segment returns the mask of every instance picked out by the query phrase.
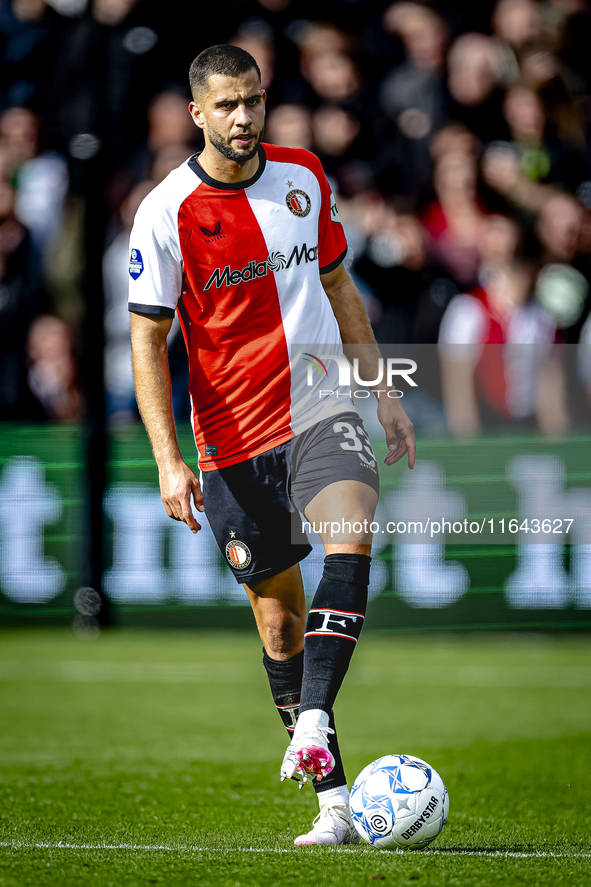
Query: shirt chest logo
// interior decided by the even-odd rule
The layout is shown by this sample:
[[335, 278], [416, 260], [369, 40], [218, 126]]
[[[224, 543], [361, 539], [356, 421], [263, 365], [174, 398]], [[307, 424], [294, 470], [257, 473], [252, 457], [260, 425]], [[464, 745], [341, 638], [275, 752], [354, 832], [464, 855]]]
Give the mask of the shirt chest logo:
[[269, 271], [277, 272], [319, 261], [318, 260], [318, 244], [308, 247], [307, 243], [303, 243], [301, 246], [295, 245], [288, 256], [278, 251], [272, 252], [265, 260], [259, 261], [252, 258], [244, 268], [233, 270], [230, 265], [226, 265], [223, 269], [219, 267], [214, 270], [203, 288], [207, 292], [213, 285], [218, 289], [224, 285], [228, 287], [252, 281], [259, 278], [266, 277]]
[[311, 210], [311, 199], [307, 193], [300, 189], [292, 189], [287, 194], [285, 199], [287, 207], [294, 216], [301, 218], [308, 216]]

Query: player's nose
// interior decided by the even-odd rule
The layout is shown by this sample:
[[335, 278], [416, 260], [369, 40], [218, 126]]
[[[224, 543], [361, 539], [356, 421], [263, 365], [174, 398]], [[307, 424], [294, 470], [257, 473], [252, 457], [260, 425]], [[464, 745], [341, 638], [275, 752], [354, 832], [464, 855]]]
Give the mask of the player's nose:
[[240, 125], [246, 126], [250, 124], [252, 120], [244, 103], [239, 103], [236, 110], [235, 122]]

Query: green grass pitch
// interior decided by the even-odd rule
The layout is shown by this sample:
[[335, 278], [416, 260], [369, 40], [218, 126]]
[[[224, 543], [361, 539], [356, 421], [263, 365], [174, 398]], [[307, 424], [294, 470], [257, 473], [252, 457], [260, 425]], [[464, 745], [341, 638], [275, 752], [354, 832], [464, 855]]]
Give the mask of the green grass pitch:
[[135, 886], [320, 887], [384, 881], [385, 885], [582, 885], [591, 883], [590, 803], [591, 651], [588, 637], [474, 635], [463, 637], [365, 633], [336, 706], [342, 748], [350, 780], [371, 760], [390, 751], [416, 754], [434, 765], [448, 785], [451, 803], [449, 823], [430, 850], [400, 853], [362, 848], [293, 848], [293, 837], [308, 827], [317, 809], [313, 790], [279, 782], [278, 769], [287, 742], [265, 681], [259, 640], [251, 633], [107, 631], [93, 642], [81, 640], [65, 629], [1, 631], [0, 641], [0, 886], [129, 887]]

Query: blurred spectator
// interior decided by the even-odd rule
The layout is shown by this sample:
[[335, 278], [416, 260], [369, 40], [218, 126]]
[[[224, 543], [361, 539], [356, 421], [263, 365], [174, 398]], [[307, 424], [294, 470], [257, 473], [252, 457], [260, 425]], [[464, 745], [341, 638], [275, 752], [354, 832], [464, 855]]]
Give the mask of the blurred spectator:
[[160, 183], [170, 172], [178, 167], [194, 153], [195, 146], [188, 143], [174, 143], [160, 148], [156, 154], [153, 161], [151, 171], [151, 178], [155, 184]]
[[[363, 292], [369, 292], [377, 306], [370, 301], [369, 306], [377, 340], [381, 343], [436, 343], [440, 319], [450, 299], [458, 291], [454, 283], [445, 277], [444, 271], [429, 261], [426, 249], [426, 235], [423, 227], [414, 215], [406, 211], [396, 212], [393, 207], [386, 204], [376, 195], [362, 194], [353, 200], [351, 210], [362, 227], [365, 237], [364, 241], [351, 239], [349, 223], [344, 221], [348, 239], [355, 244], [357, 255], [353, 269]], [[342, 216], [347, 219], [347, 207], [343, 206]]]
[[510, 129], [513, 143], [517, 148], [520, 155], [520, 170], [533, 181], [559, 180], [561, 174], [557, 169], [560, 159], [556, 154], [552, 155], [549, 148], [544, 144], [545, 130], [545, 110], [539, 96], [531, 90], [523, 87], [514, 87], [508, 91], [503, 104], [503, 112]]
[[67, 164], [62, 156], [54, 151], [45, 151], [24, 163], [20, 169], [17, 180], [16, 215], [29, 229], [32, 237], [43, 258], [46, 267], [51, 261], [50, 251], [62, 232], [64, 203], [67, 195], [69, 180]]
[[40, 118], [26, 108], [15, 107], [7, 110], [0, 116], [0, 142], [5, 150], [7, 159], [11, 169], [11, 176], [16, 185], [15, 215], [28, 228], [34, 243], [47, 265], [51, 248], [59, 237], [62, 229], [63, 208], [69, 184], [67, 164], [61, 155], [54, 151], [40, 149], [39, 142]]
[[[523, 181], [523, 176], [533, 182], [560, 183], [580, 182], [585, 173], [585, 161], [576, 137], [576, 130], [561, 129], [549, 124], [547, 117], [547, 108], [539, 95], [527, 87], [517, 86], [508, 90], [503, 105], [503, 113], [511, 132], [512, 143], [493, 142], [494, 147], [506, 150], [506, 163], [515, 166], [514, 182], [509, 178], [504, 189], [502, 179], [495, 183], [495, 160], [485, 173], [493, 187], [532, 209], [538, 209], [545, 192], [530, 188]], [[518, 170], [524, 176], [517, 175]]]
[[322, 100], [345, 103], [352, 101], [360, 89], [360, 81], [358, 72], [354, 63], [351, 58], [341, 52], [328, 52], [314, 55], [308, 60], [306, 77], [316, 96]]
[[336, 26], [309, 22], [298, 30], [297, 42], [300, 52], [300, 73], [307, 86], [301, 101], [313, 111], [312, 125], [313, 133], [312, 150], [319, 154], [327, 173], [335, 179], [342, 192], [352, 194], [366, 187], [371, 178], [370, 161], [373, 149], [374, 100], [365, 90], [365, 83], [358, 66], [351, 53], [352, 39]]
[[310, 80], [310, 65], [317, 58], [328, 54], [335, 55], [343, 55], [349, 51], [349, 41], [343, 31], [337, 26], [333, 24], [306, 21], [298, 30], [296, 39], [299, 51], [300, 61], [300, 70], [302, 75], [306, 80]]
[[197, 130], [188, 111], [189, 100], [185, 95], [171, 91], [164, 91], [158, 93], [149, 103], [147, 112], [148, 126], [147, 145], [153, 153], [166, 145], [189, 142], [193, 139]]
[[49, 86], [47, 74], [55, 66], [60, 30], [64, 20], [43, 0], [0, 0], [0, 110], [13, 106], [24, 106], [33, 107], [40, 112], [46, 112]]
[[432, 168], [428, 147], [429, 136], [445, 121], [445, 95], [442, 80], [442, 70], [447, 30], [441, 18], [432, 10], [413, 2], [404, 2], [391, 5], [384, 15], [384, 26], [387, 32], [399, 34], [405, 48], [406, 60], [387, 75], [378, 90], [378, 102], [383, 115], [382, 125], [377, 127], [378, 149], [378, 164], [381, 169], [395, 168], [396, 174], [385, 178], [386, 182], [414, 201], [420, 197], [430, 179]]
[[[535, 77], [533, 73], [537, 67], [539, 76], [546, 76], [541, 72], [552, 64], [551, 55], [547, 52], [549, 48], [547, 44], [540, 44], [541, 27], [540, 6], [535, 0], [497, 0], [491, 19], [496, 55], [496, 65], [500, 82], [507, 87], [516, 83], [522, 75], [525, 59], [529, 55], [528, 78]], [[544, 52], [543, 58], [535, 58], [535, 54]], [[535, 84], [530, 83], [533, 89]]]
[[479, 106], [489, 98], [496, 85], [496, 54], [494, 44], [487, 36], [477, 33], [469, 33], [459, 36], [453, 44], [448, 54], [447, 60], [448, 72], [448, 87], [453, 98], [462, 105], [470, 108]]
[[371, 314], [378, 341], [392, 343], [405, 343], [411, 341], [411, 333], [416, 307], [416, 293], [411, 293], [405, 288], [400, 286], [400, 267], [407, 257], [407, 244], [400, 234], [398, 217], [394, 209], [380, 200], [368, 195], [369, 199], [358, 200], [357, 205], [366, 237], [365, 247], [355, 263], [355, 271], [378, 302]]
[[473, 286], [477, 280], [480, 259], [479, 246], [479, 232], [483, 211], [477, 199], [477, 187], [476, 164], [474, 157], [468, 154], [454, 152], [442, 154], [436, 165], [434, 175], [434, 187], [437, 199], [427, 206], [420, 219], [430, 235], [430, 250], [436, 260], [462, 288]]
[[560, 434], [567, 430], [568, 419], [563, 378], [559, 373], [547, 371], [556, 329], [555, 321], [538, 303], [530, 298], [533, 278], [533, 266], [516, 257], [520, 236], [517, 224], [504, 216], [490, 215], [480, 222], [482, 261], [480, 269], [480, 285], [469, 292], [453, 298], [443, 318], [440, 331], [442, 386], [443, 400], [449, 429], [455, 437], [474, 437], [482, 431], [483, 420], [494, 427], [511, 419], [523, 420], [537, 413], [539, 429], [549, 434]]
[[587, 0], [560, 0], [552, 3], [552, 7], [557, 7], [561, 18], [558, 42], [560, 49], [560, 60], [570, 71], [572, 77], [580, 83], [579, 93], [588, 94], [591, 89], [591, 70], [589, 64], [589, 45], [591, 45], [591, 9]]
[[538, 39], [541, 29], [541, 22], [539, 4], [532, 0], [498, 0], [492, 15], [491, 22], [494, 34], [512, 51], [518, 51], [524, 46], [532, 43]]
[[334, 176], [342, 190], [353, 193], [358, 189], [354, 180], [359, 177], [367, 178], [370, 173], [361, 159], [362, 151], [360, 151], [359, 138], [362, 128], [359, 119], [352, 113], [336, 105], [324, 104], [315, 111], [312, 119], [313, 141], [313, 149], [321, 158], [326, 173], [330, 176]]
[[362, 79], [359, 69], [350, 52], [351, 39], [337, 26], [323, 23], [306, 22], [297, 30], [297, 43], [300, 55], [299, 72], [307, 86], [302, 97], [302, 102], [312, 109], [319, 107], [322, 103], [337, 104], [346, 109], [356, 113], [362, 109]]
[[16, 175], [20, 166], [27, 161], [32, 159], [37, 154], [39, 127], [39, 119], [32, 111], [22, 107], [12, 107], [2, 113], [0, 120], [0, 137], [10, 164], [12, 175]]
[[405, 48], [407, 59], [417, 70], [436, 70], [442, 65], [446, 30], [444, 23], [437, 13], [425, 6], [415, 2], [408, 2], [397, 2], [388, 7], [383, 18], [384, 27], [387, 32], [398, 34], [402, 40]]
[[270, 110], [266, 122], [265, 137], [268, 142], [286, 147], [304, 148], [310, 150], [312, 146], [311, 114], [306, 107], [296, 104], [282, 104]]
[[448, 113], [451, 118], [464, 124], [484, 143], [508, 136], [508, 130], [503, 117], [501, 108], [503, 95], [499, 83], [501, 73], [499, 64], [498, 49], [491, 38], [479, 33], [468, 33], [458, 37], [452, 46], [447, 58], [448, 74], [447, 82], [450, 98]]
[[15, 191], [5, 178], [9, 161], [5, 154], [0, 153], [0, 189], [0, 419], [13, 421], [30, 419], [34, 411], [26, 381], [26, 344], [29, 327], [39, 313], [47, 309], [47, 296], [42, 277], [40, 259], [26, 227], [16, 219], [14, 212]]
[[261, 71], [261, 85], [267, 92], [271, 90], [275, 75], [275, 52], [272, 28], [260, 18], [245, 23], [229, 42], [233, 45], [240, 47], [251, 54], [255, 59]]
[[476, 157], [479, 142], [477, 138], [465, 125], [458, 123], [449, 123], [440, 129], [434, 135], [430, 141], [429, 149], [432, 158], [436, 163], [442, 158], [444, 154], [464, 154], [470, 156]]
[[561, 332], [561, 340], [569, 342], [578, 342], [581, 323], [589, 309], [589, 282], [587, 265], [579, 263], [577, 254], [585, 212], [580, 203], [569, 195], [553, 192], [542, 208], [537, 223], [536, 230], [543, 248], [542, 259], [544, 265], [538, 276], [536, 284], [536, 299], [552, 316]]
[[574, 97], [563, 76], [556, 76], [551, 80], [543, 85], [540, 91], [540, 97], [544, 105], [547, 122], [547, 137], [551, 140], [551, 144], [560, 155], [560, 166], [554, 181], [559, 181], [568, 189], [574, 191], [581, 180], [587, 177], [589, 162], [585, 140], [583, 112], [585, 106], [580, 98]]
[[[520, 146], [522, 170], [534, 180], [561, 183], [573, 189], [586, 175], [587, 164], [580, 106], [573, 98], [558, 70], [553, 71], [544, 82], [537, 82], [524, 67], [524, 81], [527, 86], [517, 86], [508, 91], [503, 106], [503, 113], [510, 128], [513, 142]], [[531, 59], [540, 54], [535, 53]]]
[[[532, 0], [499, 0], [491, 21], [498, 39], [499, 61], [503, 82], [508, 85], [522, 85], [538, 94], [542, 107], [537, 109], [535, 117], [543, 116], [545, 121], [545, 140], [552, 155], [550, 181], [560, 181], [574, 188], [585, 172], [584, 139], [580, 109], [572, 95], [573, 88], [585, 91], [585, 83], [575, 77], [561, 61], [559, 54], [565, 43], [565, 27], [567, 18], [583, 8], [577, 0], [547, 0], [543, 3], [537, 3]], [[524, 92], [509, 103], [514, 106], [505, 110], [511, 115], [512, 110], [518, 116], [527, 113], [526, 102], [531, 115], [533, 108], [533, 99], [526, 100]]]
[[[162, 173], [165, 166], [170, 166], [165, 175], [194, 153], [202, 143], [200, 132], [193, 122], [188, 110], [189, 99], [179, 92], [167, 90], [156, 94], [149, 104], [147, 111], [148, 132], [146, 137], [135, 150], [131, 163], [134, 183], [153, 177], [153, 167], [160, 156], [158, 181], [165, 177]], [[174, 160], [164, 161], [163, 156], [179, 157], [178, 162], [173, 165]]]
[[566, 194], [555, 192], [550, 192], [547, 199], [542, 205], [537, 225], [537, 232], [545, 251], [545, 257], [547, 261], [571, 262], [576, 254], [578, 239], [583, 217], [583, 209], [578, 201]]
[[41, 408], [44, 417], [54, 421], [71, 423], [80, 421], [82, 417], [82, 401], [77, 364], [74, 355], [73, 341], [71, 329], [59, 318], [49, 315], [43, 315], [33, 322], [29, 331], [27, 346], [28, 373], [27, 377], [29, 388]]
[[533, 182], [521, 169], [520, 163], [521, 159], [518, 149], [509, 142], [505, 141], [491, 142], [486, 148], [482, 157], [482, 173], [483, 179], [487, 186], [504, 198], [507, 203], [517, 207], [525, 214], [529, 214], [533, 217], [545, 204], [549, 195], [549, 189], [544, 185]]
[[51, 109], [53, 130], [58, 143], [71, 158], [71, 172], [76, 175], [82, 171], [80, 164], [99, 154], [110, 168], [128, 164], [130, 151], [147, 134], [145, 109], [166, 78], [168, 82], [176, 70], [176, 61], [168, 55], [164, 37], [164, 7], [149, 0], [92, 0], [83, 14], [67, 22], [64, 28], [59, 53], [59, 62], [53, 71], [52, 90], [55, 99]]
[[521, 79], [524, 85], [537, 92], [559, 75], [559, 61], [555, 54], [544, 47], [535, 46], [525, 51], [521, 54]]
[[360, 124], [355, 116], [334, 105], [322, 105], [314, 114], [313, 121], [314, 143], [320, 153], [332, 157], [341, 157], [347, 153], [360, 131]]

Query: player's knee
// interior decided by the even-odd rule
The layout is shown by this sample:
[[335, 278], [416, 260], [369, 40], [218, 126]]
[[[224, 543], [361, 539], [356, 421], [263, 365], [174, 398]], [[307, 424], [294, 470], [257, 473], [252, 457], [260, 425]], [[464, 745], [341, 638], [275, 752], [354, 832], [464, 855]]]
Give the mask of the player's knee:
[[302, 649], [305, 626], [305, 616], [291, 613], [285, 613], [276, 616], [264, 626], [264, 646], [270, 656], [274, 658], [289, 655], [294, 655]]
[[374, 514], [373, 510], [367, 509], [362, 509], [353, 518], [351, 522], [351, 540], [357, 544], [366, 544], [371, 543], [374, 529], [373, 524], [373, 520]]
[[360, 507], [328, 523], [327, 530], [322, 540], [331, 543], [342, 543], [350, 545], [364, 545], [371, 544], [375, 527], [373, 510]]

